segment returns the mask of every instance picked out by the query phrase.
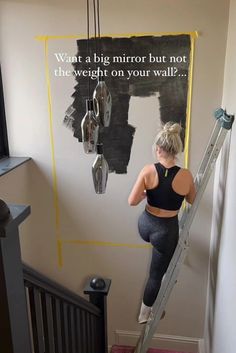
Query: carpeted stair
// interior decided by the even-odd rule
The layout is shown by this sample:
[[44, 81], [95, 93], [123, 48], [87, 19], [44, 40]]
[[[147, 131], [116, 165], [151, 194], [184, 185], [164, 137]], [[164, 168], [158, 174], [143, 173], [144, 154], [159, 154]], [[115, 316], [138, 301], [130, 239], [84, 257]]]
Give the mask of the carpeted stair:
[[[112, 345], [111, 353], [134, 353], [134, 347], [126, 346], [122, 346], [114, 345], [113, 347]], [[184, 353], [182, 352], [172, 351], [168, 350], [158, 349], [150, 348], [148, 351], [148, 353]]]

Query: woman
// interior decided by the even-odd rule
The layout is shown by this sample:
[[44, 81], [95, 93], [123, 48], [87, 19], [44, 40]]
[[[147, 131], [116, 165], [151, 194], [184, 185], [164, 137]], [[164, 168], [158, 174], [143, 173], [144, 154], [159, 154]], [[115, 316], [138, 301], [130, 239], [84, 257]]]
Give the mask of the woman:
[[139, 323], [145, 323], [148, 319], [161, 285], [162, 279], [167, 269], [172, 257], [179, 239], [178, 213], [184, 199], [192, 205], [196, 193], [192, 175], [189, 170], [181, 168], [176, 165], [176, 157], [183, 149], [182, 141], [180, 135], [181, 127], [178, 123], [168, 122], [157, 135], [154, 146], [159, 163], [147, 165], [142, 169], [132, 190], [128, 199], [129, 205], [134, 206], [139, 204], [142, 200], [147, 199], [147, 203], [144, 211], [139, 218], [138, 223], [139, 232], [144, 241], [150, 242], [153, 246], [149, 277], [145, 288], [139, 317], [138, 319]]

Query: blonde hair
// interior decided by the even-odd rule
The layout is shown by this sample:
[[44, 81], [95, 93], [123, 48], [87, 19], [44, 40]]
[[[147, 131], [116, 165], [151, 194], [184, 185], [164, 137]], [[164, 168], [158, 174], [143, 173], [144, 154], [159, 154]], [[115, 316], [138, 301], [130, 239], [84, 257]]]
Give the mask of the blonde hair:
[[182, 129], [180, 125], [180, 124], [172, 122], [167, 122], [162, 128], [162, 129], [156, 136], [153, 148], [156, 152], [156, 147], [158, 146], [164, 150], [167, 154], [174, 156], [183, 151], [183, 144], [180, 135], [180, 133]]

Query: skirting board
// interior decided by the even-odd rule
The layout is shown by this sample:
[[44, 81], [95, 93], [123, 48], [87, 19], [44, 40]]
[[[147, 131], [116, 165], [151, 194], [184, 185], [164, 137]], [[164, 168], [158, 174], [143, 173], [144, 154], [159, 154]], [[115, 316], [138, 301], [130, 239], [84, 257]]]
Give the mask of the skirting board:
[[199, 342], [199, 353], [206, 353], [206, 350], [205, 343], [204, 339], [200, 339]]
[[[187, 337], [179, 336], [166, 335], [162, 334], [155, 334], [152, 339], [151, 346], [152, 348], [156, 348], [173, 350], [182, 352], [193, 353], [202, 353], [202, 343], [203, 345], [202, 339], [198, 338]], [[120, 345], [135, 346], [140, 335], [140, 332], [136, 331], [115, 330], [115, 344]]]

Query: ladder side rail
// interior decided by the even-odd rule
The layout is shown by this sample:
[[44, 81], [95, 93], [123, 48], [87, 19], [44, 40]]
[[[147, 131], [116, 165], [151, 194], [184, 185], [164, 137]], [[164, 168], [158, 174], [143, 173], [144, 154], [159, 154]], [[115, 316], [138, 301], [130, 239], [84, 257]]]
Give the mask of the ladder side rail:
[[180, 245], [177, 250], [176, 254], [175, 255], [175, 260], [174, 265], [170, 270], [167, 278], [167, 275], [166, 277], [163, 281], [163, 288], [162, 293], [158, 293], [159, 299], [158, 301], [158, 296], [156, 302], [154, 303], [153, 310], [154, 313], [158, 311], [159, 309], [159, 302], [161, 302], [163, 296], [165, 296], [165, 293], [168, 287], [172, 282], [173, 280], [173, 286], [174, 286], [176, 282], [176, 278], [173, 277], [173, 274], [178, 263], [179, 263], [183, 253], [185, 252], [188, 247], [187, 244], [184, 248]]
[[195, 182], [195, 186], [197, 187], [201, 178], [201, 175], [204, 171], [208, 162], [208, 158], [209, 158], [212, 152], [214, 146], [218, 137], [221, 127], [228, 130], [231, 128], [234, 118], [230, 115], [227, 114], [226, 111], [221, 108], [220, 108], [215, 111], [214, 116], [216, 120], [216, 121], [207, 146], [204, 153], [202, 160], [198, 169], [198, 173], [196, 175]]
[[163, 291], [165, 291], [165, 283], [168, 279], [170, 274], [175, 266], [176, 259], [178, 258], [181, 249], [185, 248], [187, 240], [188, 240], [189, 230], [201, 199], [206, 187], [216, 160], [218, 156], [221, 147], [224, 141], [227, 130], [222, 129], [218, 140], [216, 143], [208, 164], [202, 179], [201, 186], [197, 191], [195, 200], [193, 204], [185, 214], [185, 219], [184, 223], [180, 227], [180, 232], [179, 241], [170, 263], [167, 270], [165, 279], [164, 280], [159, 291], [158, 298], [157, 296], [156, 303], [159, 297], [163, 295]]
[[[211, 155], [218, 136], [221, 128], [220, 122], [218, 119], [215, 124], [214, 130], [211, 137], [207, 147], [205, 151], [204, 156], [201, 162], [196, 175], [194, 179], [194, 184], [197, 192], [201, 185], [201, 182], [209, 159]], [[188, 204], [184, 209], [180, 217], [180, 227], [182, 228], [188, 216], [190, 210], [190, 206]]]
[[204, 153], [204, 156], [201, 161], [199, 166], [198, 171], [195, 177], [195, 187], [198, 188], [199, 180], [201, 179], [201, 175], [203, 174], [213, 149], [221, 128], [221, 124], [219, 120], [218, 119], [215, 123], [213, 132], [212, 133], [209, 141]]
[[170, 278], [167, 282], [165, 288], [165, 290], [161, 298], [160, 297], [160, 302], [158, 306], [153, 310], [153, 319], [149, 320], [146, 326], [135, 351], [135, 353], [145, 353], [149, 347], [149, 345], [156, 330], [160, 321], [161, 316], [164, 309], [172, 291], [179, 273], [182, 265], [186, 256], [187, 251], [188, 247], [185, 248], [179, 253], [179, 257], [171, 274], [170, 273]]
[[[160, 319], [163, 309], [164, 311], [163, 303], [163, 299], [166, 295], [167, 288], [170, 282], [171, 283], [172, 289], [176, 281], [176, 278], [173, 278], [173, 271], [175, 270], [176, 264], [178, 264], [182, 261], [180, 260], [183, 255], [183, 252], [187, 250], [187, 245], [185, 245], [183, 249], [182, 244], [178, 243], [174, 255], [172, 259], [172, 266], [169, 266], [159, 292], [156, 300], [153, 307], [153, 311], [154, 315], [158, 315], [159, 319]], [[143, 341], [149, 331], [150, 325], [150, 323], [147, 323], [143, 330], [143, 332], [140, 337], [137, 347], [140, 347], [140, 343], [141, 339]], [[136, 349], [135, 353], [140, 353], [140, 351]]]
[[145, 353], [151, 340], [153, 335], [155, 332], [166, 304], [174, 286], [187, 252], [188, 247], [187, 242], [189, 235], [189, 230], [200, 201], [207, 184], [225, 138], [227, 133], [231, 128], [234, 120], [234, 116], [225, 114], [227, 112], [220, 109], [214, 114], [217, 120], [202, 162], [201, 162], [195, 183], [197, 191], [195, 200], [192, 206], [185, 209], [181, 217], [180, 239], [174, 254], [167, 270], [165, 279], [163, 281], [156, 300], [153, 307], [153, 316], [146, 325], [146, 326], [141, 335], [135, 350], [135, 353]]
[[192, 206], [190, 206], [190, 205], [186, 203], [181, 215], [179, 217], [179, 228], [182, 229], [184, 224], [186, 221], [188, 215]]
[[153, 307], [154, 307], [154, 311], [165, 292], [168, 284], [171, 278], [172, 274], [177, 262], [180, 257], [182, 252], [185, 248], [187, 245], [180, 242], [178, 243], [173, 256], [169, 265], [167, 271], [163, 280], [157, 297]]
[[[176, 262], [177, 260], [179, 270], [185, 257], [181, 255], [186, 253], [185, 249], [188, 236], [190, 227], [202, 196], [207, 184], [219, 153], [224, 141], [226, 135], [228, 131], [220, 127], [219, 131], [219, 135], [215, 145], [211, 152], [211, 157], [208, 156], [208, 162], [205, 167], [205, 170], [197, 191], [196, 198], [193, 204], [185, 214], [189, 217], [186, 217], [184, 222], [183, 227], [180, 232], [180, 236], [179, 245], [175, 252], [167, 271], [165, 280], [163, 282], [156, 300], [157, 306], [157, 310], [154, 309], [155, 319], [152, 323], [147, 324], [148, 333], [148, 337], [152, 340], [152, 335], [155, 331], [161, 316], [162, 312], [167, 301], [169, 297], [168, 293], [170, 294], [172, 290], [179, 272], [176, 269]], [[140, 347], [141, 350], [140, 353], [144, 353], [147, 345], [149, 344], [149, 340], [147, 338], [147, 334], [144, 330], [144, 336], [145, 340]], [[179, 261], [179, 257], [183, 259], [183, 261]]]
[[223, 129], [222, 130], [214, 149], [210, 158], [201, 182], [201, 185], [199, 189], [196, 194], [196, 197], [192, 206], [191, 206], [186, 219], [180, 232], [180, 241], [185, 242], [188, 236], [188, 232], [191, 225], [197, 209], [210, 177], [221, 148], [224, 142], [225, 137], [227, 133], [227, 130]]
[[[212, 169], [213, 169], [215, 162], [214, 158], [215, 159], [216, 159], [223, 144], [226, 135], [228, 131], [229, 130], [223, 129], [225, 128], [220, 127], [218, 138], [216, 142], [215, 143], [214, 148], [212, 148], [210, 157], [209, 155], [208, 158], [208, 162], [206, 165], [204, 161], [205, 167], [205, 171], [203, 172], [198, 172], [197, 175], [201, 174], [201, 179], [200, 177], [197, 181], [197, 176], [195, 178], [195, 185], [197, 193], [196, 194], [196, 198], [192, 206], [191, 207], [187, 206], [185, 210], [183, 212], [181, 216], [179, 224], [182, 229], [185, 223], [190, 213], [193, 212], [193, 217], [195, 213], [194, 209], [197, 208], [202, 195], [202, 193], [200, 197], [198, 190], [202, 189], [202, 185], [207, 183], [209, 179], [208, 174], [210, 167], [211, 169], [212, 163], [214, 163]], [[203, 193], [205, 189], [206, 188], [201, 192]], [[201, 169], [201, 165], [199, 169], [200, 170]]]
[[205, 169], [208, 162], [208, 158], [209, 158], [211, 154], [218, 137], [221, 128], [227, 131], [231, 129], [234, 121], [234, 116], [232, 115], [227, 114], [226, 111], [221, 108], [217, 110], [216, 110], [214, 114], [216, 121], [206, 149], [195, 178], [195, 187], [197, 188], [201, 180], [201, 176], [203, 173]]

